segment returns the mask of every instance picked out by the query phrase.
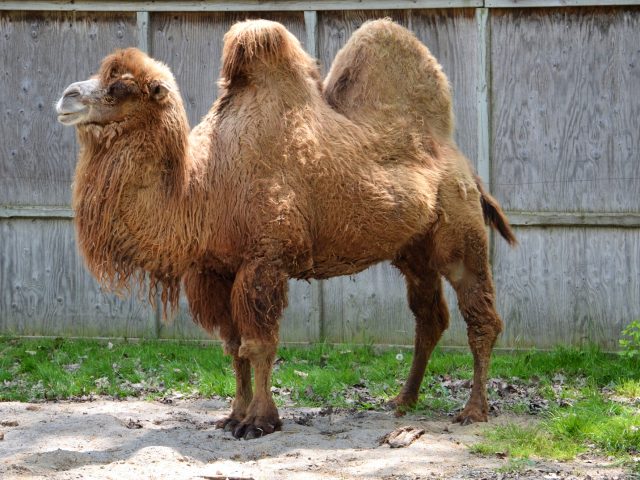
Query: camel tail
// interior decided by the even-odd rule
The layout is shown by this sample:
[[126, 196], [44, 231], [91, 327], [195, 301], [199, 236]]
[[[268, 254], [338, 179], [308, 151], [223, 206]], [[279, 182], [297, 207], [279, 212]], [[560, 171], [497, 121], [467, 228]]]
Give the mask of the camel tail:
[[481, 180], [476, 174], [475, 177], [475, 181], [481, 195], [481, 204], [485, 223], [499, 232], [502, 237], [512, 246], [517, 245], [517, 240], [507, 218], [497, 200], [485, 190]]

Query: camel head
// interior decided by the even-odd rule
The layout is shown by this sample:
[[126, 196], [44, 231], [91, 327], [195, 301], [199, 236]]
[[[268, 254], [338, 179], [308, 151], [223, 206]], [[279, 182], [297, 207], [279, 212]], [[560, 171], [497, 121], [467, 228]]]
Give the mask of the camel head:
[[[104, 58], [97, 73], [89, 79], [69, 85], [55, 106], [61, 124], [76, 126], [80, 146], [73, 184], [72, 204], [79, 246], [89, 270], [106, 286], [121, 292], [129, 287], [128, 279], [150, 277], [152, 290], [160, 283], [168, 287], [163, 294], [169, 295], [173, 306], [177, 302], [179, 274], [174, 273], [174, 265], [157, 252], [159, 236], [168, 231], [173, 232], [164, 243], [168, 243], [176, 231], [167, 226], [182, 225], [166, 212], [174, 214], [188, 182], [188, 141], [189, 125], [177, 85], [169, 68], [134, 47], [116, 51]], [[182, 252], [189, 249], [188, 240], [181, 240]]]
[[131, 120], [142, 120], [145, 125], [149, 119], [158, 118], [158, 114], [170, 103], [170, 97], [180, 98], [174, 76], [165, 65], [152, 59], [135, 47], [114, 52], [103, 60], [98, 73], [87, 80], [73, 83], [67, 87], [55, 106], [59, 121], [65, 125], [104, 127], [110, 124], [125, 122]]

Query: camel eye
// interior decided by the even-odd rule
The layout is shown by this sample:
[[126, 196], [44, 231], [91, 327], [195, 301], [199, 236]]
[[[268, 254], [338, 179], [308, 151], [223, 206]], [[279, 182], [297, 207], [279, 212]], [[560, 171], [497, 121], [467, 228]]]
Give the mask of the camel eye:
[[121, 81], [116, 81], [109, 86], [107, 90], [107, 94], [113, 98], [120, 99], [128, 96], [132, 93], [131, 89], [128, 85]]

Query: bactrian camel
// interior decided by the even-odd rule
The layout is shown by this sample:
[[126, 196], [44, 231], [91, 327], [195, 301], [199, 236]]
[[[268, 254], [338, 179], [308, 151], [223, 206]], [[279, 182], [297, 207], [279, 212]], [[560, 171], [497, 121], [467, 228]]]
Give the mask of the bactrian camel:
[[120, 290], [134, 279], [150, 282], [152, 293], [160, 289], [165, 305], [177, 305], [182, 282], [194, 319], [209, 332], [217, 332], [232, 358], [236, 376], [236, 394], [230, 415], [218, 423], [238, 438], [254, 438], [280, 429], [281, 422], [269, 388], [278, 339], [279, 320], [286, 305], [287, 279], [321, 279], [358, 272], [380, 261], [391, 261], [406, 278], [410, 307], [416, 318], [415, 352], [409, 378], [394, 402], [400, 411], [415, 404], [429, 356], [449, 322], [440, 278], [444, 276], [456, 290], [475, 363], [471, 397], [456, 422], [487, 421], [486, 379], [491, 350], [503, 325], [494, 307], [494, 289], [488, 263], [486, 221], [512, 243], [516, 241], [497, 202], [484, 191], [453, 139], [452, 98], [447, 80], [434, 56], [410, 32], [386, 19], [364, 24], [340, 51], [323, 85], [316, 63], [281, 24], [262, 20], [237, 23], [225, 34], [219, 96], [208, 113], [191, 132], [176, 82], [168, 67], [134, 48], [119, 50], [104, 59], [95, 77], [69, 85], [57, 105], [60, 123], [75, 126], [80, 149], [73, 190], [73, 205], [79, 247], [90, 270], [103, 284]]

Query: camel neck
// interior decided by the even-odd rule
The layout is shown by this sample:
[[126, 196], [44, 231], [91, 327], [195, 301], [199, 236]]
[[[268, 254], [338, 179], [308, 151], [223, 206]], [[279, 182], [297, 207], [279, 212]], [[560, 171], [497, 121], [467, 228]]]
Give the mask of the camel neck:
[[202, 225], [199, 192], [197, 187], [195, 167], [190, 164], [186, 119], [171, 126], [164, 131], [152, 136], [149, 128], [138, 131], [128, 131], [126, 136], [119, 136], [105, 128], [100, 130], [92, 128], [78, 130], [81, 149], [74, 185], [73, 201], [79, 245], [90, 269], [104, 282], [118, 288], [126, 286], [131, 276], [143, 276], [145, 271], [153, 278], [176, 282], [197, 255], [200, 245], [197, 233]]

